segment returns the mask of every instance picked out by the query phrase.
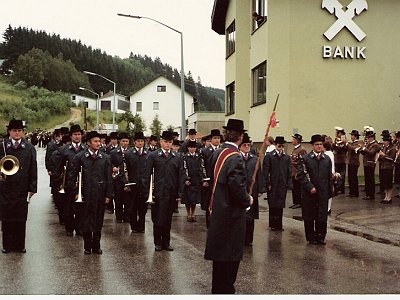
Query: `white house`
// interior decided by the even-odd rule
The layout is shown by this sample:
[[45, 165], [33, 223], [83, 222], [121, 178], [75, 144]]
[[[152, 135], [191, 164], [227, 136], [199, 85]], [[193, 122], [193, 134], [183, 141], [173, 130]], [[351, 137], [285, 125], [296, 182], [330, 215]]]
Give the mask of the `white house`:
[[78, 106], [83, 102], [85, 103], [87, 109], [92, 110], [96, 110], [96, 103], [97, 99], [90, 98], [75, 94], [72, 94], [71, 97], [71, 102]]
[[[181, 119], [181, 88], [174, 83], [163, 76], [159, 76], [147, 85], [130, 96], [130, 100], [131, 110], [134, 116], [137, 112], [141, 116], [146, 125], [145, 135], [151, 135], [151, 130], [150, 129], [152, 122], [157, 114], [164, 130], [169, 126], [173, 126], [179, 133], [180, 131], [182, 122]], [[186, 92], [185, 93], [185, 119], [194, 112], [194, 104], [195, 100], [193, 96]]]
[[[112, 112], [113, 112], [114, 107], [113, 102], [114, 104], [114, 92], [110, 91], [100, 97], [100, 111], [108, 110]], [[116, 97], [115, 97], [117, 101], [116, 106], [116, 113], [124, 113], [130, 109], [131, 108], [129, 98], [123, 95], [117, 94], [116, 93]]]

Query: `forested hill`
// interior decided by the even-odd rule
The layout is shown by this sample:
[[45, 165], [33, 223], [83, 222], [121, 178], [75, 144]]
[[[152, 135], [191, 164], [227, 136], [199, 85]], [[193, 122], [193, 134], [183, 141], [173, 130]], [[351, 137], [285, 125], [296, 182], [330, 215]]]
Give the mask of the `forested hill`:
[[[10, 24], [3, 34], [4, 41], [0, 45], [0, 59], [5, 59], [3, 70], [13, 70], [16, 82], [23, 80], [29, 85], [34, 85], [52, 90], [60, 90], [76, 94], [79, 86], [84, 86], [92, 89], [97, 92], [104, 91], [104, 79], [94, 76], [87, 77], [82, 71], [86, 70], [103, 75], [116, 82], [117, 92], [124, 95], [129, 95], [140, 89], [161, 74], [175, 83], [180, 87], [180, 72], [175, 68], [162, 62], [158, 57], [154, 59], [147, 56], [135, 55], [133, 50], [128, 58], [121, 58], [109, 55], [105, 52], [85, 45], [80, 41], [68, 39], [63, 39], [58, 35], [20, 27], [14, 29]], [[198, 99], [198, 111], [224, 111], [224, 90], [203, 86], [199, 77], [195, 82], [190, 71], [185, 76], [185, 90]]]

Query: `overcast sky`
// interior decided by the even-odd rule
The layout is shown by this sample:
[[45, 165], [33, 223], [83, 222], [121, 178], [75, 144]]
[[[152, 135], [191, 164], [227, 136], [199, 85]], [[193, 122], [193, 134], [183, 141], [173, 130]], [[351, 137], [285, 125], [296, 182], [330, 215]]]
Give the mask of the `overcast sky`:
[[183, 32], [184, 48], [184, 62], [185, 74], [191, 71], [196, 82], [199, 75], [203, 84], [224, 89], [224, 37], [211, 30], [211, 17], [214, 0], [78, 0], [3, 0], [0, 6], [0, 29], [1, 35], [10, 23], [12, 27], [25, 27], [57, 34], [64, 38], [79, 40], [85, 45], [100, 49], [108, 54], [126, 58], [130, 53], [147, 55], [153, 58], [160, 57], [163, 62], [169, 64], [180, 71], [180, 34], [147, 19], [140, 20], [120, 17], [116, 13], [145, 16], [157, 20]]

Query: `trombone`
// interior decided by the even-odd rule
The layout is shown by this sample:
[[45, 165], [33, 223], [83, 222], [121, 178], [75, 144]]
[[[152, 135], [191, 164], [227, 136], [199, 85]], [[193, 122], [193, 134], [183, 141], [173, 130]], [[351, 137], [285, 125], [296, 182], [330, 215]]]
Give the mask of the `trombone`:
[[79, 203], [84, 202], [82, 196], [82, 175], [83, 169], [82, 171], [82, 167], [81, 165], [81, 169], [79, 173], [78, 180], [78, 194], [76, 196], [76, 201], [74, 202]]
[[153, 200], [153, 178], [154, 174], [153, 176], [154, 168], [153, 171], [150, 177], [150, 183], [149, 192], [148, 201], [147, 199], [146, 203], [154, 204], [155, 202]]
[[66, 173], [66, 166], [63, 166], [63, 178], [62, 185], [60, 187], [60, 191], [59, 189], [58, 193], [65, 194], [65, 190], [64, 189], [65, 185]]
[[13, 175], [17, 173], [20, 167], [20, 163], [17, 157], [16, 157], [12, 155], [7, 155], [6, 153], [5, 144], [3, 140], [3, 144], [4, 156], [0, 161], [0, 173], [1, 171], [0, 177], [0, 181], [5, 181], [7, 176], [9, 176]]

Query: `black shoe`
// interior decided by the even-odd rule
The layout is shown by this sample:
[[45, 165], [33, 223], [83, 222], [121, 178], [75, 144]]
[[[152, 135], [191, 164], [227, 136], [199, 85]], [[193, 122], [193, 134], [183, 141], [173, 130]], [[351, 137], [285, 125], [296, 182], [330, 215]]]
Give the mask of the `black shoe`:
[[317, 244], [324, 245], [325, 245], [327, 244], [323, 241], [325, 240], [319, 240], [318, 239]]
[[387, 204], [391, 204], [392, 202], [392, 200], [385, 200], [380, 203]]
[[308, 243], [313, 245], [317, 245], [317, 241], [315, 240], [311, 240], [313, 241], [309, 241]]
[[2, 253], [8, 253], [11, 251], [7, 249], [2, 249]]
[[26, 253], [26, 249], [24, 248], [19, 250], [16, 252], [22, 253]]
[[162, 251], [162, 249], [163, 249], [161, 245], [155, 245], [155, 251]]
[[102, 249], [92, 249], [92, 253], [98, 254], [102, 254]]
[[73, 232], [69, 232], [69, 231], [65, 234], [68, 236], [73, 236]]
[[84, 250], [84, 254], [91, 254], [91, 250]]
[[166, 250], [167, 251], [173, 251], [174, 249], [169, 245], [167, 246], [162, 247], [162, 249]]

